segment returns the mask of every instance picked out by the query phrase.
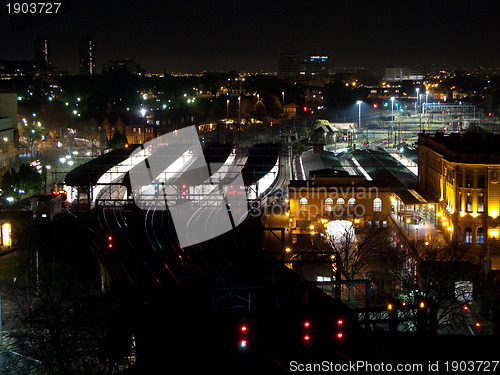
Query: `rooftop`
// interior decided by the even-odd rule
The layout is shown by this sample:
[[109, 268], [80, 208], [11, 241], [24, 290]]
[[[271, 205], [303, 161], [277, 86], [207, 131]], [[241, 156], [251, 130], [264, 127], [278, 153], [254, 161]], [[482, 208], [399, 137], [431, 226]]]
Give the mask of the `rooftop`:
[[435, 134], [427, 133], [420, 133], [418, 141], [419, 146], [425, 146], [444, 156], [444, 158], [450, 161], [475, 164], [479, 163], [500, 164], [500, 135], [494, 133], [484, 132], [474, 132], [470, 131], [463, 133], [455, 133], [445, 134], [442, 132], [436, 132]]

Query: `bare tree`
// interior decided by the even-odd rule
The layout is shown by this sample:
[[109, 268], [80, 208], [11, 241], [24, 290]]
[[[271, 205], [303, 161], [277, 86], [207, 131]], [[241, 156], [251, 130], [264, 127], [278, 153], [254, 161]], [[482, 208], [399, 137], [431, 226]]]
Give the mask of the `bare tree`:
[[120, 365], [127, 365], [125, 359], [131, 348], [132, 340], [130, 335], [121, 336], [119, 341], [109, 335], [113, 331], [113, 301], [87, 285], [75, 281], [68, 272], [65, 278], [54, 278], [53, 272], [37, 272], [28, 267], [25, 280], [19, 280], [11, 287], [12, 299], [16, 301], [17, 308], [8, 352], [12, 354], [7, 356], [9, 362], [3, 373], [30, 374], [36, 373], [45, 374], [107, 374], [116, 373]]
[[[388, 299], [398, 299], [405, 300], [412, 304], [419, 300], [425, 301], [429, 328], [433, 333], [474, 333], [471, 329], [475, 321], [483, 314], [481, 306], [471, 300], [478, 299], [481, 288], [477, 288], [481, 284], [478, 269], [469, 261], [469, 257], [463, 246], [455, 244], [447, 244], [436, 241], [417, 241], [404, 246], [393, 246], [376, 249], [373, 259], [374, 263], [374, 269], [384, 269], [383, 273], [373, 275], [378, 291]], [[475, 285], [474, 291], [468, 288], [457, 288], [457, 285]], [[408, 330], [413, 330], [414, 326], [408, 326]]]

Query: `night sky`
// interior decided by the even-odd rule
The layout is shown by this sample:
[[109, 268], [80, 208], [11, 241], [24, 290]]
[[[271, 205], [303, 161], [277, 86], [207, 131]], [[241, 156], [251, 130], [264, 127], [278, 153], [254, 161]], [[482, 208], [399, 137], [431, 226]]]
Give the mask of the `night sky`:
[[203, 70], [216, 71], [277, 71], [277, 54], [284, 44], [292, 44], [302, 55], [308, 47], [321, 47], [330, 57], [330, 66], [361, 66], [377, 69], [390, 64], [436, 64], [500, 66], [500, 23], [498, 19], [500, 7], [497, 0], [483, 1], [411, 1], [358, 0], [344, 1], [328, 0], [320, 1], [266, 0], [231, 1], [221, 0], [166, 0], [158, 1], [78, 0], [71, 3], [63, 0], [62, 14], [53, 18], [32, 19], [27, 16], [8, 16], [4, 0], [0, 14], [0, 59], [15, 59], [30, 60], [34, 58], [34, 41], [37, 34], [45, 33], [51, 41], [53, 66], [76, 74], [78, 70], [78, 42], [82, 34], [89, 33], [96, 42], [97, 69], [101, 70], [104, 63], [111, 59], [118, 60], [128, 57], [135, 60], [149, 72], [198, 72]]

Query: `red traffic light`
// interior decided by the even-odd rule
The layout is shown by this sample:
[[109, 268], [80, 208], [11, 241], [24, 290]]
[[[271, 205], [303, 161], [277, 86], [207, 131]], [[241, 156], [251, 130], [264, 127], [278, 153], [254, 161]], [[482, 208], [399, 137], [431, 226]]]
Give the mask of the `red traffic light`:
[[337, 338], [340, 339], [344, 338], [343, 337], [343, 333], [341, 332], [340, 332], [337, 334]]
[[108, 236], [108, 240], [110, 241], [114, 239], [113, 238], [112, 236]]
[[310, 336], [308, 335], [304, 335], [303, 339], [305, 340], [303, 341], [309, 341], [310, 340]]
[[240, 346], [241, 348], [245, 348], [247, 345], [247, 341], [245, 340], [241, 340], [240, 342]]
[[476, 322], [475, 325], [476, 327], [480, 327], [481, 326], [480, 322]]
[[243, 332], [247, 331], [247, 327], [248, 326], [244, 325], [240, 327], [240, 330]]
[[343, 325], [343, 321], [344, 320], [340, 319], [337, 321], [337, 325], [339, 326]]
[[304, 322], [304, 327], [309, 327], [310, 325], [309, 321], [305, 321], [307, 322]]

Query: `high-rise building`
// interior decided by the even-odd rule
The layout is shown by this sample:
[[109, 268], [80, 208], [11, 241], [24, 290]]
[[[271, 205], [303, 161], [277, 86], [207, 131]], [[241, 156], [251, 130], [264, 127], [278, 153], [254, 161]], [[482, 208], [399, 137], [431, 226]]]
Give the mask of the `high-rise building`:
[[79, 45], [80, 61], [80, 75], [91, 76], [97, 74], [95, 69], [96, 65], [95, 56], [95, 44], [92, 38], [91, 39], [88, 35], [84, 35], [80, 41]]
[[44, 35], [41, 35], [36, 38], [35, 43], [35, 61], [39, 68], [43, 69], [47, 69], [51, 66], [50, 45], [48, 38]]
[[297, 52], [293, 47], [289, 46], [285, 46], [280, 52], [278, 56], [278, 79], [293, 79], [298, 77], [300, 72], [300, 57]]
[[328, 56], [324, 52], [317, 48], [312, 48], [314, 49], [307, 50], [306, 55], [304, 62], [305, 74], [308, 76], [326, 76], [328, 73]]

